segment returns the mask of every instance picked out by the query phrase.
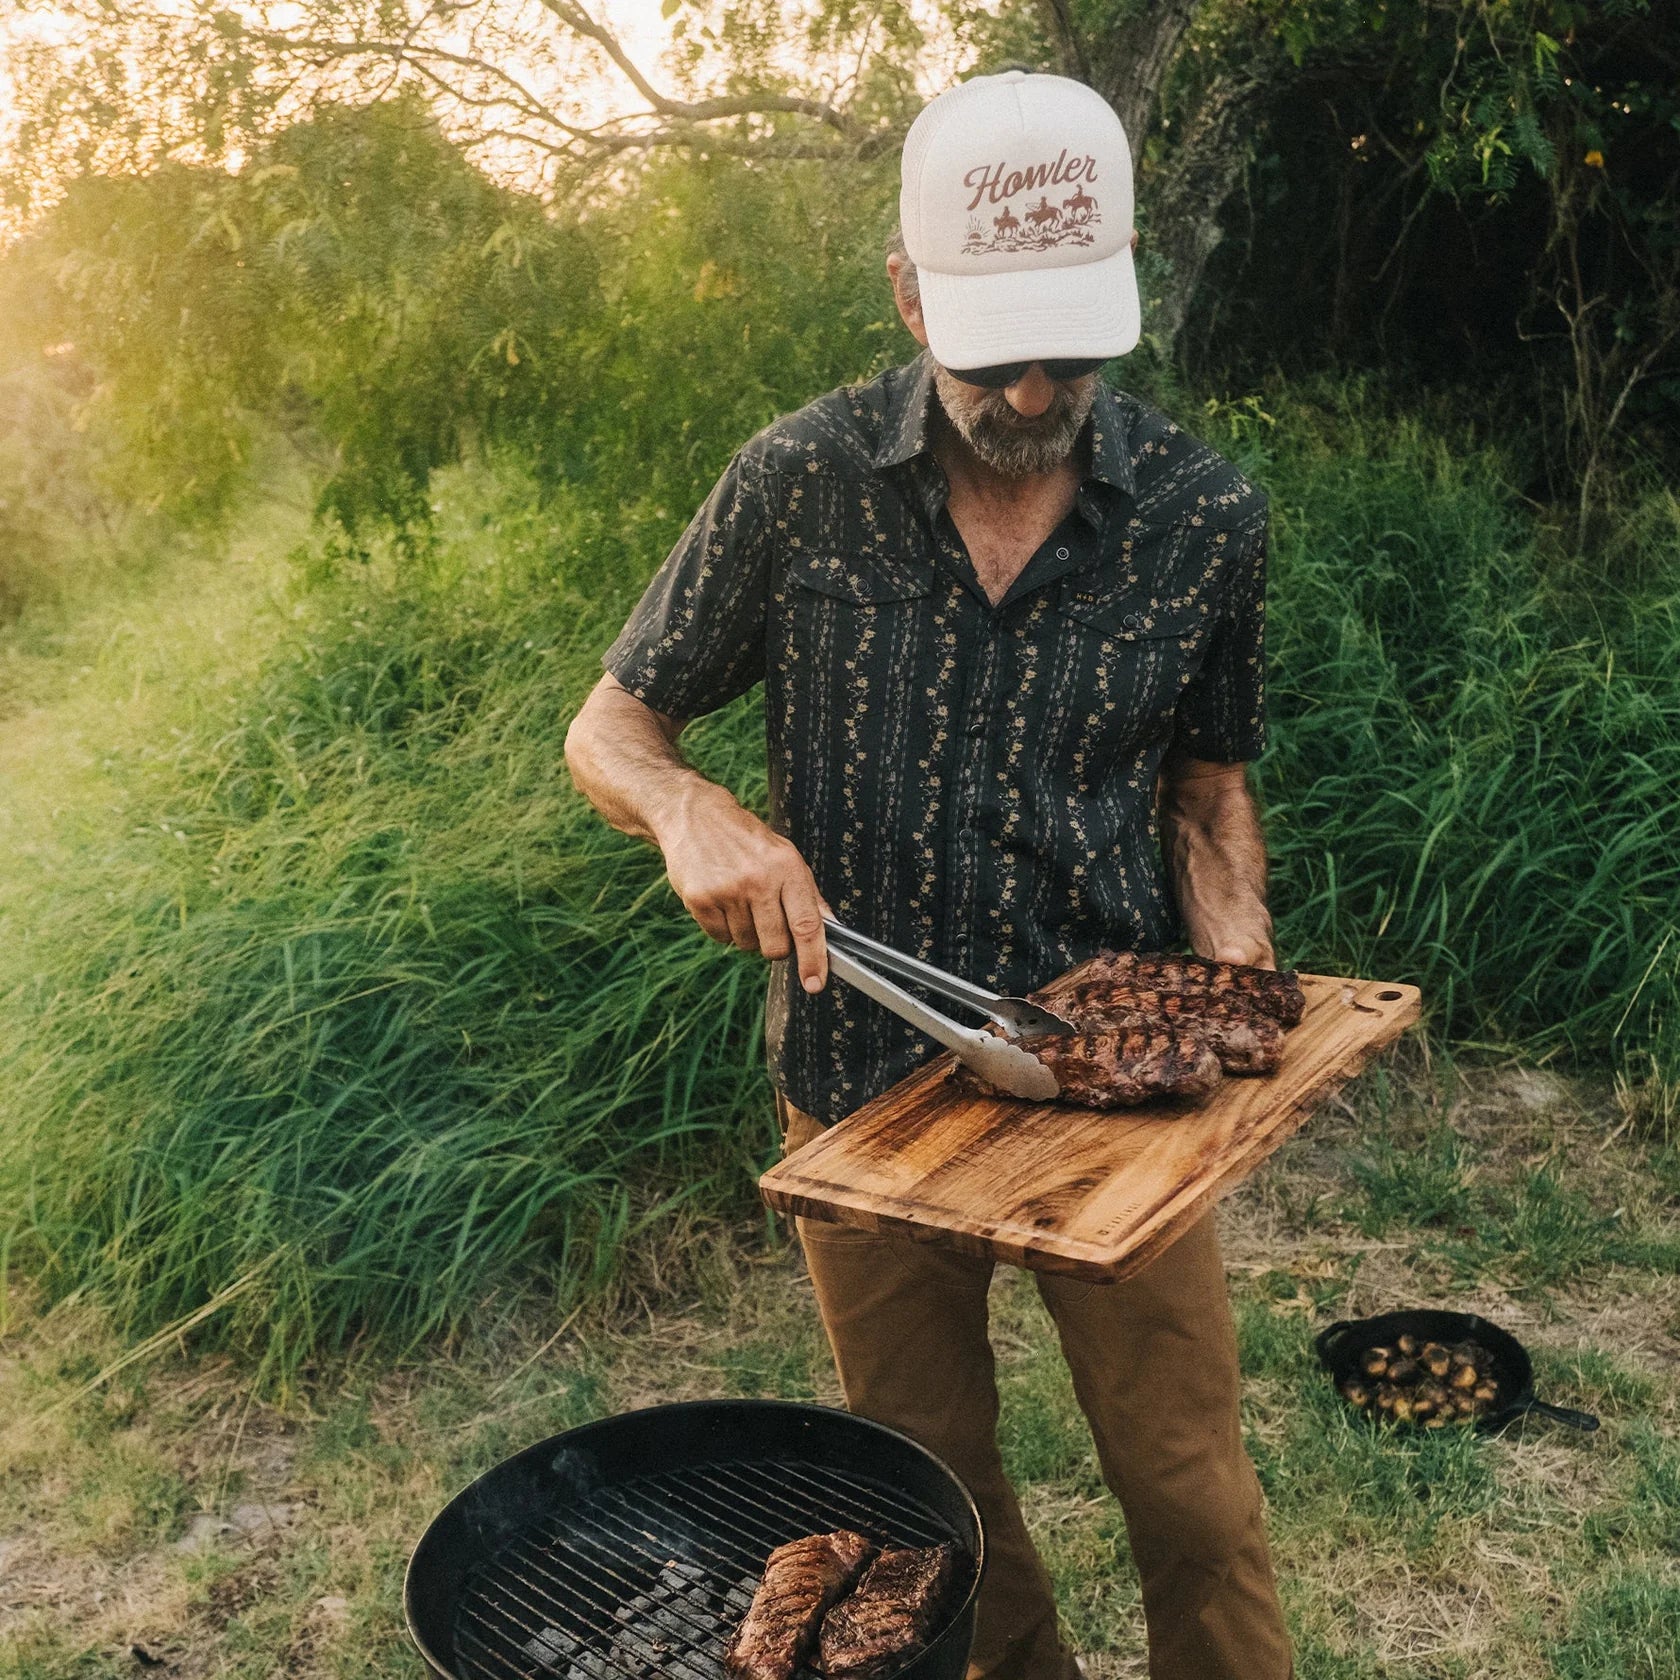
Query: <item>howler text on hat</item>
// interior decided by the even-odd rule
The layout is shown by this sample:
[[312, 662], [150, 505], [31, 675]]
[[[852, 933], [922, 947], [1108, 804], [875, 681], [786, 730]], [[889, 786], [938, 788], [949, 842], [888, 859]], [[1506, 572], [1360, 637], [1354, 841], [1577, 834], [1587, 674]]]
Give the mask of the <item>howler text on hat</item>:
[[932, 354], [945, 366], [958, 370], [1024, 360], [1118, 356], [1136, 347], [1140, 332], [1140, 306], [1131, 249], [1133, 194], [1131, 155], [1121, 123], [1103, 96], [1082, 83], [1056, 75], [1011, 71], [969, 79], [936, 98], [916, 117], [903, 148], [900, 211], [905, 248], [919, 271], [921, 305]]

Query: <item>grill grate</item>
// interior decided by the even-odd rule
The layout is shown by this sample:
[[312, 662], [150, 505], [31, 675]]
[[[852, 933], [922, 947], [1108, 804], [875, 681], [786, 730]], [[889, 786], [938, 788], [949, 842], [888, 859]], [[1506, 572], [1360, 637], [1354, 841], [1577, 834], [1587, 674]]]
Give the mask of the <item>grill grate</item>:
[[[849, 1527], [880, 1543], [925, 1546], [956, 1538], [940, 1517], [906, 1493], [856, 1474], [796, 1460], [767, 1459], [704, 1464], [648, 1475], [594, 1490], [561, 1511], [529, 1522], [474, 1571], [466, 1583], [455, 1620], [456, 1668], [465, 1680], [723, 1680], [723, 1649], [752, 1596], [770, 1549], [805, 1534]], [[952, 1598], [966, 1595], [969, 1579]]]

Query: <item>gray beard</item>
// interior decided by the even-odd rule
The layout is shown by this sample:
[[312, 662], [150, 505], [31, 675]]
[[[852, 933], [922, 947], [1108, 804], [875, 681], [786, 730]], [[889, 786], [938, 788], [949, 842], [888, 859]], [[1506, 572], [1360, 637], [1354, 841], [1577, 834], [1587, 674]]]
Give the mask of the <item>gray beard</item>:
[[956, 431], [985, 465], [1000, 475], [1017, 478], [1048, 472], [1068, 459], [1094, 403], [1100, 375], [1094, 372], [1076, 380], [1056, 383], [1053, 401], [1042, 415], [1025, 421], [1010, 407], [1004, 392], [965, 384], [936, 362], [935, 384], [940, 403]]

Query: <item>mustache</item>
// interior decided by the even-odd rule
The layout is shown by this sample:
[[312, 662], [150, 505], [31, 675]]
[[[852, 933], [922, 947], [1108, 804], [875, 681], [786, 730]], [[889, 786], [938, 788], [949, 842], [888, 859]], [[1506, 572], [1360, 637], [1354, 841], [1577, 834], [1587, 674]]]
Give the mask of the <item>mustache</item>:
[[1086, 388], [1097, 376], [1088, 374], [1077, 381], [1055, 383], [1052, 401], [1040, 415], [1029, 417], [1021, 415], [1008, 401], [1003, 390], [976, 388], [975, 398], [963, 404], [969, 413], [979, 420], [1000, 422], [1016, 429], [1050, 429], [1079, 409]]
[[1099, 377], [1095, 372], [1067, 382], [1054, 381], [1052, 399], [1040, 415], [1027, 417], [1013, 408], [1002, 390], [967, 385], [940, 365], [936, 382], [940, 402], [955, 429], [985, 463], [1007, 476], [1022, 476], [1049, 470], [1069, 453], [1094, 403]]

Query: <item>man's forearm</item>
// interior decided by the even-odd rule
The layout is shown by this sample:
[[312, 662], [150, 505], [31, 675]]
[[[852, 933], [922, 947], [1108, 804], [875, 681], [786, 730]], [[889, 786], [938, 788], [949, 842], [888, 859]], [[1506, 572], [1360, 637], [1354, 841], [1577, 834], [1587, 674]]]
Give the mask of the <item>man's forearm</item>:
[[682, 758], [675, 744], [683, 723], [655, 711], [608, 678], [592, 692], [569, 728], [565, 744], [566, 764], [579, 791], [614, 828], [662, 846], [661, 834], [682, 820], [685, 809], [695, 801], [733, 800], [727, 790], [701, 776]]
[[825, 907], [811, 871], [794, 845], [740, 805], [727, 789], [703, 777], [682, 759], [675, 744], [684, 723], [650, 708], [607, 675], [594, 689], [569, 728], [564, 752], [575, 785], [606, 820], [621, 831], [653, 841], [662, 851], [671, 885], [700, 926], [714, 939], [776, 959], [795, 955], [801, 982], [808, 991], [820, 990], [828, 978], [822, 920]]
[[1201, 766], [1180, 764], [1163, 779], [1161, 810], [1167, 871], [1193, 948], [1202, 956], [1273, 967], [1272, 924], [1266, 901], [1267, 859], [1258, 813], [1248, 788], [1244, 766]]

